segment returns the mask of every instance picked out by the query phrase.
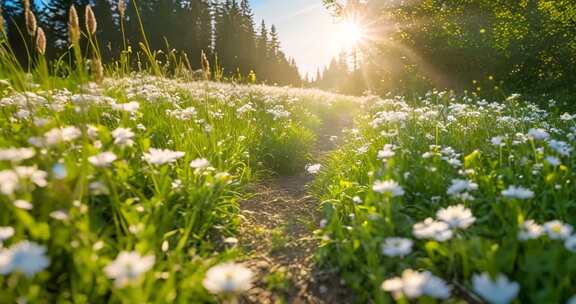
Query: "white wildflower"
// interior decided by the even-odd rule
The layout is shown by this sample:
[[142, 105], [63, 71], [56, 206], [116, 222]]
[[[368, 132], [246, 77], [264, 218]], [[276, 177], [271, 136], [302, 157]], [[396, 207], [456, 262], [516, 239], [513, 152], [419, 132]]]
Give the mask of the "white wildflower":
[[436, 221], [431, 218], [427, 218], [424, 222], [416, 223], [413, 227], [413, 233], [416, 238], [421, 239], [433, 239], [440, 242], [448, 240], [452, 238], [453, 234], [452, 230], [450, 230], [450, 226], [445, 222], [440, 221]]
[[31, 148], [7, 148], [5, 149], [0, 149], [0, 161], [5, 161], [18, 162], [29, 159], [35, 156], [35, 150]]
[[531, 128], [526, 135], [530, 138], [534, 140], [544, 140], [548, 139], [550, 135], [549, 134], [546, 130], [539, 128]]
[[169, 163], [173, 163], [180, 158], [184, 157], [185, 153], [184, 152], [174, 151], [166, 149], [160, 149], [150, 148], [149, 152], [144, 154], [143, 159], [147, 162], [151, 164], [161, 165]]
[[518, 199], [522, 200], [529, 199], [534, 197], [534, 192], [528, 189], [518, 186], [509, 186], [507, 189], [502, 191], [501, 194], [505, 197], [511, 199]]
[[559, 166], [561, 164], [561, 160], [559, 158], [552, 156], [547, 156], [545, 159], [547, 163], [554, 167]]
[[492, 145], [497, 146], [502, 146], [506, 145], [504, 143], [505, 138], [501, 136], [494, 136], [496, 137], [492, 137], [490, 141]]
[[4, 241], [10, 238], [15, 234], [15, 230], [13, 227], [7, 226], [5, 227], [0, 227], [0, 247], [3, 242]]
[[130, 128], [118, 128], [114, 130], [111, 133], [114, 139], [114, 144], [115, 144], [121, 147], [130, 146], [134, 144], [133, 138], [135, 134]]
[[447, 192], [448, 195], [455, 196], [464, 192], [474, 191], [478, 189], [478, 184], [468, 180], [457, 179], [453, 179], [452, 184], [448, 187]]
[[572, 252], [576, 252], [576, 236], [570, 236], [565, 240], [564, 245], [566, 249]]
[[67, 127], [61, 128], [55, 128], [49, 131], [44, 134], [46, 144], [51, 146], [65, 142], [73, 141], [81, 136], [81, 132], [78, 128], [71, 126]]
[[150, 270], [153, 266], [155, 262], [155, 258], [153, 255], [143, 256], [136, 252], [126, 252], [124, 251], [119, 253], [116, 259], [104, 268], [107, 278], [114, 279], [116, 287], [122, 287], [134, 282], [139, 279], [142, 275]]
[[89, 157], [88, 160], [91, 164], [97, 167], [109, 167], [116, 159], [117, 161], [117, 156], [112, 152], [102, 152], [102, 153]]
[[386, 180], [384, 181], [376, 181], [372, 187], [373, 191], [383, 194], [389, 194], [393, 197], [400, 196], [404, 195], [405, 193], [402, 187], [396, 182], [392, 180]]
[[48, 267], [50, 263], [48, 258], [46, 255], [46, 248], [33, 242], [23, 241], [12, 246], [8, 249], [0, 252], [0, 274], [6, 274], [19, 272], [22, 273], [28, 277], [31, 277]]
[[450, 296], [451, 288], [440, 278], [433, 275], [429, 271], [420, 272], [408, 269], [403, 272], [401, 277], [397, 277], [386, 280], [382, 283], [381, 287], [384, 291], [391, 292], [397, 299], [403, 295], [410, 299], [415, 299], [421, 296], [427, 296], [440, 299], [446, 299]]
[[308, 166], [307, 164], [305, 168], [308, 173], [314, 175], [319, 173], [321, 169], [321, 164], [309, 164]]
[[140, 104], [137, 102], [133, 101], [128, 103], [116, 104], [117, 103], [112, 104], [112, 109], [119, 111], [123, 111], [131, 113], [135, 113], [140, 108]]
[[446, 208], [443, 208], [437, 211], [437, 218], [442, 221], [447, 223], [452, 228], [460, 228], [465, 229], [474, 223], [476, 219], [473, 215], [470, 209], [464, 207], [463, 205], [459, 204], [460, 205], [450, 206]]
[[11, 170], [4, 170], [0, 171], [0, 193], [4, 194], [5, 195], [12, 195], [16, 190], [19, 186], [19, 178], [17, 174], [13, 171]]
[[522, 241], [530, 240], [539, 238], [543, 233], [544, 231], [543, 227], [532, 220], [527, 220], [519, 226], [520, 230], [518, 233], [518, 239]]
[[33, 208], [33, 206], [29, 201], [21, 199], [20, 199], [13, 201], [14, 206], [20, 209], [27, 210], [32, 210]]
[[46, 179], [48, 175], [46, 171], [39, 170], [34, 166], [29, 167], [23, 166], [19, 166], [14, 169], [16, 173], [20, 179], [27, 179], [39, 187], [44, 187], [48, 185], [48, 183]]
[[499, 273], [496, 278], [492, 279], [488, 273], [475, 274], [472, 279], [473, 287], [474, 291], [480, 295], [484, 299], [488, 302], [494, 304], [506, 304], [512, 302], [518, 295], [520, 288], [519, 284], [510, 280], [505, 276]]
[[251, 270], [239, 264], [230, 263], [227, 263], [214, 266], [208, 270], [203, 281], [203, 286], [209, 291], [214, 294], [225, 295], [238, 295], [250, 289], [252, 285], [253, 274]]
[[558, 220], [551, 220], [553, 221], [546, 222], [543, 226], [544, 230], [550, 239], [558, 240], [562, 240], [566, 239], [571, 236], [571, 235], [573, 231], [573, 227]]
[[190, 166], [192, 168], [198, 170], [206, 169], [211, 166], [210, 161], [204, 158], [199, 158], [191, 161]]
[[405, 238], [395, 237], [386, 238], [384, 244], [382, 244], [382, 253], [387, 256], [394, 257], [398, 256], [403, 257], [411, 253], [412, 251], [413, 241], [409, 239]]

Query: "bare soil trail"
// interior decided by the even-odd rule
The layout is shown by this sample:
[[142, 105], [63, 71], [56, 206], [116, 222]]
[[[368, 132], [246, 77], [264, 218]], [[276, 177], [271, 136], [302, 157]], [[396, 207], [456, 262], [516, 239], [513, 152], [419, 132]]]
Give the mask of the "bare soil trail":
[[[279, 176], [256, 183], [251, 190], [254, 195], [249, 199], [241, 203], [242, 224], [239, 239], [240, 243], [250, 256], [244, 263], [252, 269], [257, 275], [255, 286], [244, 299], [244, 303], [351, 303], [350, 295], [336, 274], [314, 269], [314, 254], [318, 244], [313, 234], [321, 219], [318, 211], [319, 203], [307, 193], [307, 185], [313, 181], [313, 176], [307, 175], [302, 167], [302, 172], [291, 176]], [[318, 134], [319, 138], [313, 153], [313, 158], [317, 163], [325, 155], [337, 146], [343, 129], [352, 125], [352, 117], [343, 116], [324, 123]]]

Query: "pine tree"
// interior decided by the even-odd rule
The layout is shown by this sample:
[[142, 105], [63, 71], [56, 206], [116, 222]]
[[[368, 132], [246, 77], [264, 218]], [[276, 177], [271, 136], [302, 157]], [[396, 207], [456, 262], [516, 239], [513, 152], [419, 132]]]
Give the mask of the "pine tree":
[[95, 0], [93, 6], [93, 10], [98, 22], [98, 31], [96, 37], [98, 38], [102, 54], [103, 59], [113, 60], [111, 58], [119, 58], [122, 47], [122, 38], [119, 23], [119, 15], [117, 12], [117, 3], [110, 0]]
[[260, 79], [265, 80], [268, 78], [268, 68], [267, 64], [269, 56], [268, 51], [268, 32], [266, 24], [262, 19], [260, 27], [260, 32], [256, 39], [256, 52], [258, 60], [256, 64], [256, 73]]
[[244, 73], [248, 73], [255, 68], [256, 56], [255, 51], [256, 47], [255, 36], [255, 28], [252, 11], [249, 5], [249, 0], [242, 0], [240, 4], [240, 22], [239, 33], [240, 43], [237, 51], [238, 53], [240, 64], [240, 70]]

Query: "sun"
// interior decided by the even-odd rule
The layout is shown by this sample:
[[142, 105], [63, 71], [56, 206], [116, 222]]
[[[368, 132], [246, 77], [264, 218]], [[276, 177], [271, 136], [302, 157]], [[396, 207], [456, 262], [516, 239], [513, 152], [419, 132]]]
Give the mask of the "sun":
[[343, 20], [338, 25], [339, 29], [338, 32], [341, 48], [347, 49], [356, 47], [359, 44], [365, 40], [366, 36], [365, 28], [359, 23], [355, 21], [351, 20]]

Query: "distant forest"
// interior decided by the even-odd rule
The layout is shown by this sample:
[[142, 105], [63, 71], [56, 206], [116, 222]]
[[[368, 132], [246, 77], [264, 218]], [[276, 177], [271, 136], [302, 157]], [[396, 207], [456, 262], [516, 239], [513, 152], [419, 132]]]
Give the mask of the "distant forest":
[[336, 89], [341, 92], [357, 94], [367, 91], [381, 95], [391, 92], [399, 94], [423, 93], [433, 88], [473, 92], [479, 96], [501, 98], [516, 92], [546, 100], [552, 98], [572, 100], [576, 89], [576, 0], [440, 0], [412, 1], [390, 0], [324, 0], [326, 6], [344, 19], [353, 20], [361, 25], [366, 33], [365, 41], [359, 48], [359, 61], [351, 67], [350, 56], [336, 60], [324, 71], [320, 71], [317, 86]]
[[[45, 0], [31, 2], [31, 9], [37, 17], [38, 24], [45, 30], [48, 42], [46, 54], [50, 59], [57, 59], [68, 51], [68, 19], [69, 9], [73, 4], [80, 13], [80, 22], [84, 24], [84, 6], [91, 5], [98, 22], [97, 37], [104, 61], [118, 59], [124, 50], [138, 51], [143, 38], [140, 26], [144, 27], [148, 44], [152, 50], [160, 50], [165, 53], [173, 53], [187, 61], [192, 69], [200, 69], [202, 51], [209, 58], [212, 68], [218, 67], [224, 71], [225, 76], [273, 84], [288, 85], [301, 85], [301, 80], [294, 59], [288, 58], [282, 50], [279, 41], [279, 35], [274, 25], [268, 27], [263, 19], [260, 25], [256, 25], [249, 1], [173, 0]], [[6, 33], [15, 52], [26, 65], [28, 57], [25, 49], [26, 30], [24, 11], [24, 4], [22, 0], [1, 0]]]

